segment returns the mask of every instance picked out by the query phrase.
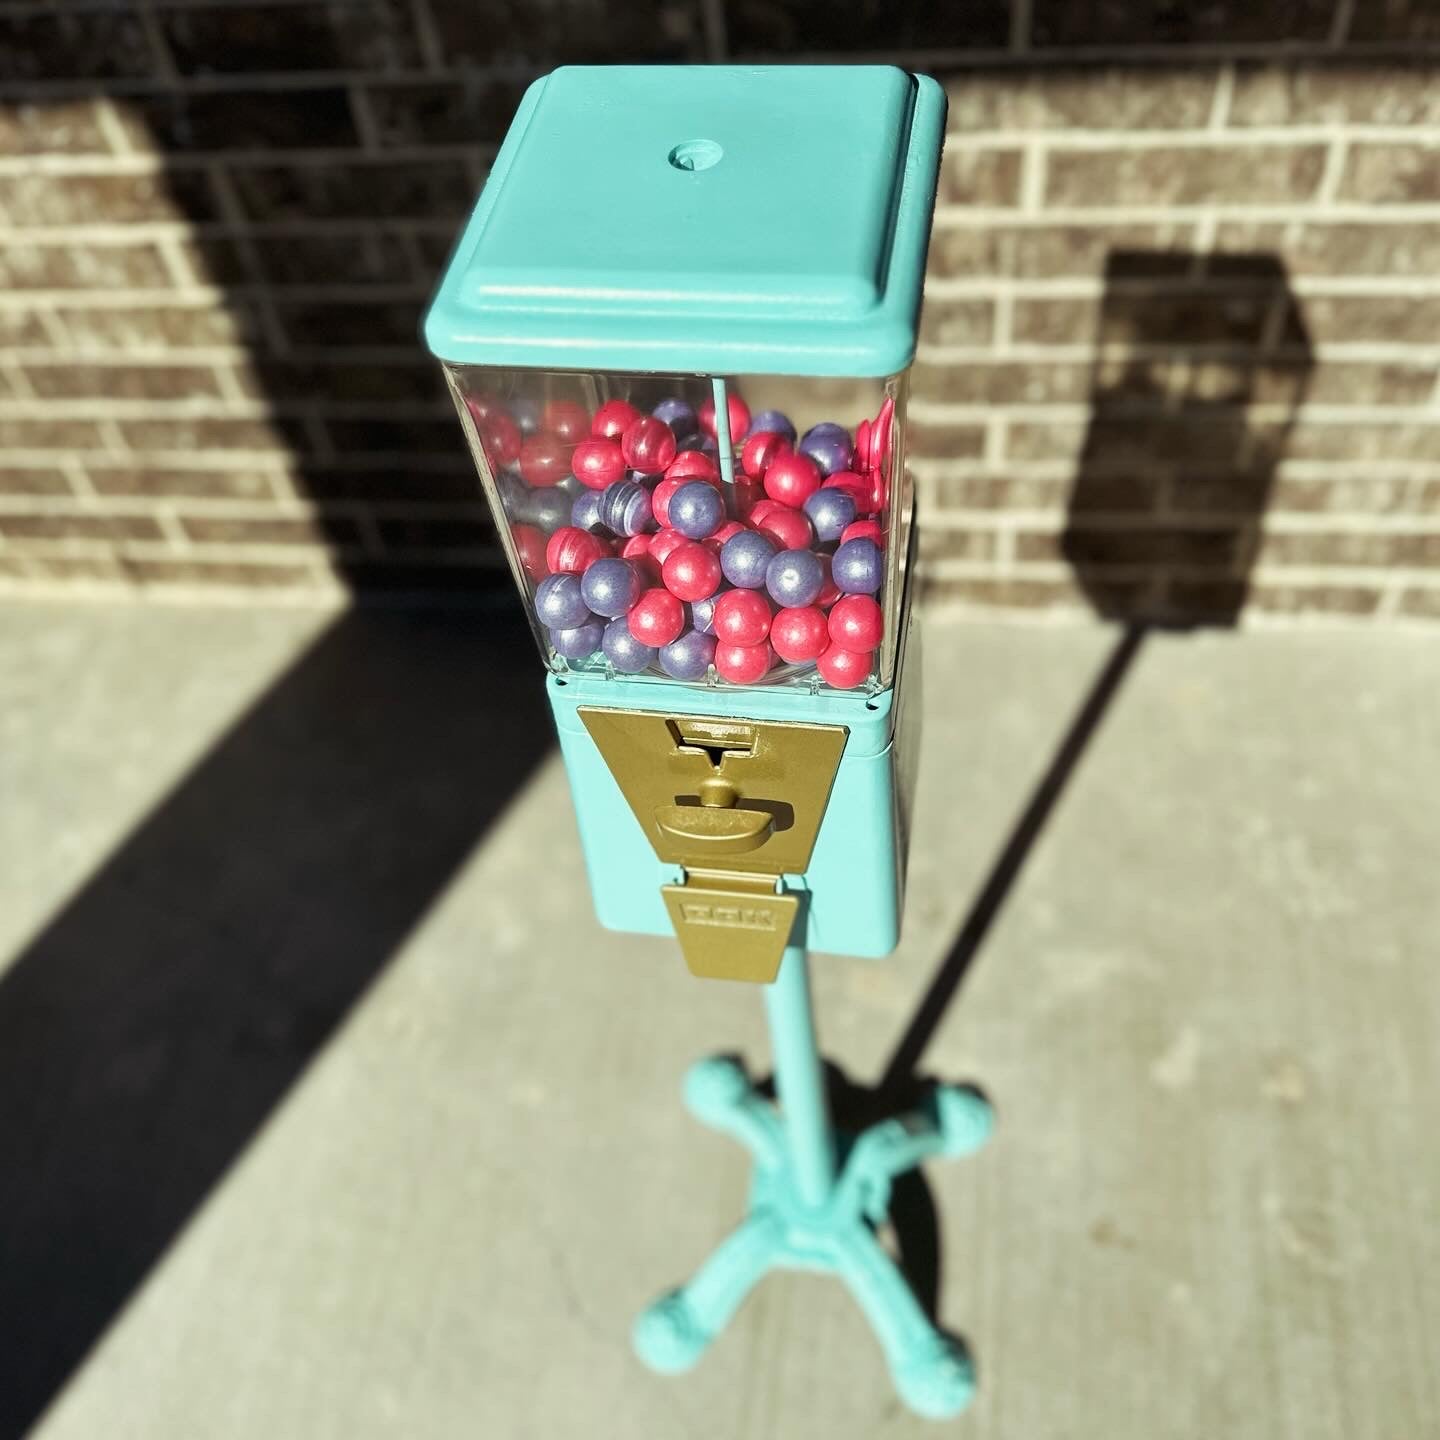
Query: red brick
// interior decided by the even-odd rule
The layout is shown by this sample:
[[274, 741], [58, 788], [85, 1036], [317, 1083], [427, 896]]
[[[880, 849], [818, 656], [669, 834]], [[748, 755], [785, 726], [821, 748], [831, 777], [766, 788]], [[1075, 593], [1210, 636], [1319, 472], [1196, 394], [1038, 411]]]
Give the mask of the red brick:
[[1394, 144], [1355, 142], [1350, 147], [1340, 189], [1340, 199], [1347, 201], [1376, 204], [1430, 202], [1440, 197], [1440, 146], [1398, 143]]
[[284, 452], [305, 442], [303, 432], [299, 426], [282, 418], [258, 419], [195, 417], [182, 419], [120, 421], [118, 425], [128, 446], [137, 451], [157, 451], [272, 450]]
[[1304, 324], [1313, 341], [1322, 344], [1341, 342], [1380, 341], [1429, 345], [1440, 331], [1440, 295], [1355, 294], [1342, 296], [1307, 296], [1299, 301]]
[[183, 529], [192, 542], [204, 544], [326, 545], [359, 545], [361, 536], [354, 519], [327, 515], [255, 517], [214, 516], [183, 513], [180, 518]]
[[245, 312], [229, 306], [210, 305], [153, 305], [110, 307], [67, 305], [59, 308], [62, 324], [78, 348], [133, 350], [220, 346], [242, 343], [254, 320]]
[[43, 467], [21, 467], [7, 466], [0, 469], [0, 496], [71, 495], [71, 486], [65, 473], [57, 468]]
[[197, 469], [189, 470], [147, 466], [140, 468], [98, 465], [92, 462], [86, 466], [89, 479], [97, 492], [106, 496], [133, 496], [175, 498], [272, 499], [275, 491], [264, 473], [227, 469]]
[[109, 224], [172, 220], [208, 221], [217, 217], [216, 202], [207, 177], [199, 171], [172, 170], [158, 174], [30, 174], [0, 178], [0, 205], [16, 225], [64, 225], [90, 223], [99, 215]]
[[1011, 149], [969, 148], [952, 143], [946, 146], [941, 174], [939, 203], [983, 207], [1008, 207], [1018, 203], [1022, 157], [1020, 151]]
[[1067, 478], [985, 475], [981, 476], [941, 476], [926, 483], [934, 504], [925, 506], [925, 513], [977, 509], [998, 511], [1047, 509], [1063, 506], [1071, 490], [1071, 483]]
[[1156, 273], [1172, 273], [1177, 260], [1186, 258], [1185, 246], [1193, 239], [1193, 226], [1178, 224], [993, 226], [989, 225], [959, 226], [946, 224], [943, 214], [932, 236], [929, 267], [934, 275], [967, 277], [992, 275], [1025, 278], [1100, 277], [1111, 254], [1122, 249], [1133, 256], [1137, 274], [1147, 260]]
[[1047, 204], [1080, 207], [1131, 205], [1193, 205], [1302, 202], [1313, 198], [1324, 167], [1325, 147], [1317, 144], [1235, 146], [1231, 144], [1121, 148], [1106, 150], [1055, 150], [1049, 156], [1046, 190]]
[[57, 419], [22, 419], [0, 418], [0, 450], [63, 450], [97, 448], [102, 444], [100, 434], [94, 422], [87, 420]]
[[31, 540], [144, 541], [159, 541], [165, 538], [156, 520], [147, 515], [116, 515], [66, 511], [46, 514], [0, 514], [0, 533], [10, 542]]
[[992, 363], [928, 363], [922, 359], [912, 372], [912, 396], [931, 403], [979, 404], [1044, 404], [1083, 401], [1089, 393], [1092, 379], [1090, 367], [1076, 363], [1056, 364], [996, 361]]
[[1332, 64], [1313, 62], [1240, 66], [1236, 75], [1228, 118], [1228, 124], [1273, 126], [1330, 124], [1433, 125], [1440, 121], [1440, 96], [1436, 92], [1433, 67], [1426, 61], [1408, 62], [1397, 56], [1377, 65], [1348, 61]]
[[944, 78], [949, 101], [947, 125], [951, 131], [983, 130], [1156, 129], [1198, 129], [1207, 123], [1216, 86], [1216, 69], [1172, 66], [1137, 68], [1079, 66], [1023, 71], [1007, 69], [951, 73]]
[[1337, 533], [1295, 532], [1267, 534], [1262, 549], [1262, 562], [1272, 566], [1352, 566], [1376, 568], [1403, 567], [1440, 567], [1440, 531], [1412, 533], [1366, 532], [1352, 529]]
[[965, 346], [988, 345], [992, 342], [994, 330], [994, 305], [990, 300], [957, 300], [947, 299], [929, 299], [923, 308], [920, 333], [923, 343], [935, 346]]
[[94, 101], [87, 98], [73, 101], [54, 99], [31, 103], [8, 103], [0, 107], [0, 155], [19, 155], [109, 153], [110, 146], [99, 124]]
[[220, 393], [213, 369], [199, 366], [145, 365], [133, 361], [113, 366], [81, 365], [29, 365], [25, 371], [35, 396], [45, 399], [105, 398], [126, 400], [149, 399], [166, 401], [202, 397], [216, 398]]
[[991, 530], [968, 528], [963, 529], [932, 525], [921, 527], [920, 538], [921, 554], [926, 561], [949, 560], [984, 561], [993, 559], [996, 551], [996, 533]]
[[985, 443], [985, 428], [974, 424], [940, 422], [912, 417], [907, 432], [907, 450], [916, 457], [953, 458], [974, 458], [983, 454]]
[[1290, 432], [1284, 454], [1295, 459], [1336, 460], [1362, 463], [1368, 460], [1413, 460], [1440, 461], [1440, 425], [1422, 425], [1405, 422], [1323, 423], [1312, 420], [1303, 420]]

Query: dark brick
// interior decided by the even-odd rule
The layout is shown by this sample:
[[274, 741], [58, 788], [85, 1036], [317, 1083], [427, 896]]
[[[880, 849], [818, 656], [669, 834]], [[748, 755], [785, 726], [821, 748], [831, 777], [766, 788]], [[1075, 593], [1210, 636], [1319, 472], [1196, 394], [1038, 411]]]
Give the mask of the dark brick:
[[6, 466], [0, 469], [0, 496], [71, 495], [71, 486], [63, 470], [47, 467], [22, 467]]
[[101, 215], [107, 223], [118, 224], [157, 220], [214, 220], [217, 212], [208, 177], [198, 171], [172, 170], [162, 174], [123, 175], [119, 174], [31, 174], [0, 178], [0, 204], [17, 225], [65, 225], [89, 223]]
[[70, 13], [0, 16], [0, 81], [125, 78], [146, 76], [153, 70], [153, 59], [143, 26], [137, 15], [105, 10], [74, 11]]
[[397, 84], [379, 83], [367, 86], [366, 97], [380, 145], [392, 146], [497, 143], [504, 139], [527, 85], [523, 80], [476, 78], [465, 83], [442, 81]]
[[1317, 124], [1433, 125], [1440, 121], [1440, 102], [1432, 63], [1394, 58], [1382, 64], [1328, 63], [1241, 65], [1237, 73], [1227, 122], [1235, 126]]
[[83, 99], [72, 101], [50, 100], [31, 102], [10, 102], [0, 105], [0, 155], [19, 155], [109, 153], [111, 147], [99, 125], [94, 100]]
[[1315, 144], [1238, 146], [1221, 143], [1201, 145], [1053, 151], [1049, 158], [1046, 189], [1047, 204], [1080, 207], [1127, 205], [1192, 205], [1303, 202], [1314, 196], [1324, 167], [1325, 146]]
[[421, 598], [445, 595], [448, 602], [464, 597], [512, 597], [513, 583], [500, 550], [496, 549], [469, 555], [452, 551], [411, 552], [401, 561], [390, 559], [362, 560], [346, 559], [342, 572], [349, 587], [363, 596], [368, 594]]
[[296, 423], [277, 416], [268, 420], [196, 417], [183, 419], [120, 421], [119, 426], [128, 446], [137, 451], [186, 451], [203, 452], [228, 449], [285, 451], [306, 448], [307, 442], [303, 429]]
[[249, 362], [240, 369], [241, 384], [248, 394], [277, 403], [290, 400], [317, 400], [338, 402], [409, 403], [429, 401], [448, 407], [448, 398], [437, 363], [417, 358], [412, 364], [396, 361], [349, 363], [320, 358], [312, 363]]
[[497, 544], [493, 526], [488, 518], [437, 516], [397, 519], [381, 519], [379, 527], [382, 541], [386, 548], [395, 551], [431, 550], [464, 551], [493, 548]]
[[[1059, 539], [1058, 552], [1075, 565], [1123, 568], [1163, 565], [1206, 569], [1232, 567], [1241, 556], [1243, 536], [1230, 524], [1208, 529], [1196, 527], [1146, 527], [1071, 528]], [[1055, 536], [1024, 532], [1016, 535], [1016, 559], [1023, 561], [1055, 559], [1057, 551]]]
[[308, 516], [238, 517], [181, 514], [180, 519], [182, 526], [191, 542], [205, 544], [254, 544], [358, 546], [361, 540], [360, 531], [354, 520], [347, 517], [320, 514]]
[[286, 165], [232, 165], [231, 179], [244, 214], [253, 221], [268, 222], [319, 219], [360, 219], [371, 221], [377, 217], [429, 219], [464, 217], [474, 198], [474, 187], [461, 161], [447, 158], [424, 161]]
[[938, 202], [945, 204], [990, 207], [1014, 206], [1018, 203], [1022, 159], [1020, 151], [1012, 149], [968, 148], [953, 143], [946, 146], [942, 166]]
[[71, 399], [88, 398], [178, 400], [199, 397], [216, 397], [221, 393], [213, 369], [199, 366], [143, 365], [129, 362], [112, 366], [82, 365], [29, 365], [26, 374], [34, 393], [42, 399]]
[[151, 97], [128, 99], [119, 108], [133, 145], [171, 152], [351, 147], [359, 143], [346, 92], [339, 87], [304, 90], [208, 93], [172, 92]]
[[1126, 0], [1035, 0], [1032, 40], [1037, 47], [1055, 46], [1240, 44], [1326, 40], [1332, 18], [1333, 0], [1275, 0], [1259, 6], [1251, 0], [1209, 0], [1203, 4], [1180, 3], [1176, 0], [1150, 0], [1150, 4]]
[[[543, 59], [544, 68], [562, 63], [593, 62], [628, 63], [665, 60], [705, 60], [703, 21], [697, 0], [651, 0], [618, 6], [605, 0], [430, 0], [447, 64], [483, 68], [496, 64], [534, 65]], [[737, 14], [727, 13], [732, 49], [738, 48], [735, 29]]]
[[9, 541], [41, 540], [136, 541], [162, 541], [164, 536], [156, 520], [149, 516], [64, 512], [66, 513], [0, 515], [0, 533]]
[[295, 233], [253, 236], [250, 242], [264, 279], [275, 285], [418, 284], [420, 278], [401, 239], [370, 224], [351, 233], [337, 234]]
[[198, 469], [188, 470], [147, 466], [140, 468], [112, 467], [93, 463], [87, 464], [87, 472], [93, 486], [100, 495], [208, 499], [274, 499], [274, 489], [265, 474], [238, 470], [216, 469]]
[[1431, 145], [1355, 142], [1350, 147], [1340, 188], [1341, 200], [1375, 204], [1428, 202], [1440, 197], [1440, 146]]
[[335, 449], [338, 453], [452, 453], [463, 443], [458, 421], [452, 416], [447, 418], [393, 420], [380, 418], [360, 419], [327, 419], [326, 426]]
[[420, 58], [409, 5], [403, 0], [342, 0], [333, 4], [219, 6], [160, 11], [160, 24], [181, 73], [303, 71], [334, 69], [394, 69], [416, 67]]
[[43, 245], [26, 243], [0, 247], [0, 285], [10, 290], [83, 288], [96, 289], [161, 288], [172, 284], [169, 272], [153, 243], [110, 245]]
[[199, 232], [180, 243], [197, 283], [224, 286], [246, 285], [253, 282], [259, 277], [248, 259], [245, 245], [235, 235], [213, 232]]
[[1352, 41], [1371, 43], [1388, 41], [1413, 42], [1432, 42], [1440, 38], [1440, 7], [1432, 0], [1371, 0], [1357, 6], [1347, 37]]
[[1098, 300], [1086, 298], [1046, 298], [1018, 298], [1014, 301], [1012, 315], [1012, 339], [1021, 343], [1068, 345], [1091, 343], [1096, 339], [1099, 316]]
[[418, 298], [413, 302], [378, 302], [289, 303], [278, 299], [273, 306], [294, 349], [304, 352], [327, 350], [333, 347], [400, 347], [417, 358], [424, 355], [419, 339], [419, 325], [424, 302]]
[[462, 454], [456, 453], [454, 470], [421, 469], [413, 467], [358, 470], [341, 467], [333, 468], [307, 467], [293, 480], [297, 492], [317, 501], [358, 501], [380, 504], [416, 504], [430, 502], [477, 502], [480, 498], [479, 483]]
[[1214, 68], [1163, 66], [1136, 68], [1080, 66], [1016, 72], [1006, 69], [951, 73], [944, 76], [949, 102], [947, 126], [952, 132], [973, 130], [1160, 129], [1202, 129], [1209, 118], [1218, 76]]

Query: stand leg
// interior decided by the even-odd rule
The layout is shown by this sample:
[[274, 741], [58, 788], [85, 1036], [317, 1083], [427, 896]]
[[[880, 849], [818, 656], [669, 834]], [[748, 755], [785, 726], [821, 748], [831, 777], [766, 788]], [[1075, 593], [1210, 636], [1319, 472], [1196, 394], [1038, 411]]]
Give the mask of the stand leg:
[[749, 1214], [686, 1285], [659, 1298], [637, 1319], [634, 1345], [641, 1359], [658, 1371], [677, 1372], [694, 1364], [760, 1278], [773, 1266], [828, 1270], [844, 1280], [877, 1333], [899, 1395], [913, 1411], [936, 1419], [960, 1413], [974, 1393], [973, 1372], [963, 1347], [937, 1329], [917, 1301], [903, 1274], [876, 1238], [874, 1227], [887, 1219], [891, 1179], [933, 1155], [967, 1153], [982, 1144], [992, 1128], [990, 1107], [978, 1093], [957, 1087], [938, 1087], [919, 1112], [884, 1121], [857, 1137], [837, 1178], [837, 1146], [817, 1046], [805, 952], [787, 948], [776, 981], [765, 991], [780, 1114], [757, 1095], [743, 1068], [735, 1059], [719, 1058], [694, 1065], [686, 1081], [686, 1101], [697, 1117], [743, 1142], [756, 1159]]
[[826, 1093], [824, 1074], [818, 1051], [810, 993], [808, 959], [804, 949], [789, 946], [784, 953], [777, 978], [765, 992], [779, 1102], [788, 1147], [791, 1172], [802, 1202], [815, 1209], [828, 1199], [835, 1179], [835, 1140]]

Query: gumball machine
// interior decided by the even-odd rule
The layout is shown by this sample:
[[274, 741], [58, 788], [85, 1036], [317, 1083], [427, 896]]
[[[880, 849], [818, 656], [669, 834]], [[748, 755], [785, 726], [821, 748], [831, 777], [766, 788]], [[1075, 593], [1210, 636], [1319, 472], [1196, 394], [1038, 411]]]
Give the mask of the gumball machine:
[[636, 1322], [635, 1348], [657, 1370], [693, 1365], [764, 1271], [779, 1265], [832, 1270], [847, 1282], [875, 1326], [901, 1396], [921, 1414], [953, 1415], [969, 1400], [974, 1380], [964, 1349], [932, 1324], [879, 1240], [893, 1177], [929, 1156], [973, 1150], [989, 1132], [990, 1111], [974, 1091], [938, 1086], [920, 1112], [838, 1139], [828, 1109], [811, 1008], [808, 951], [880, 959], [898, 942], [918, 695], [910, 611], [914, 505], [904, 461], [906, 402], [944, 126], [945, 98], [936, 82], [892, 67], [566, 67], [529, 88], [426, 316], [426, 342], [443, 364], [496, 526], [536, 635], [599, 920], [611, 929], [673, 937], [696, 978], [761, 984], [770, 1023], [778, 1105], [762, 1097], [736, 1060], [701, 1061], [685, 1083], [689, 1108], [749, 1147], [755, 1166], [749, 1216], [690, 1281], [658, 1299]]

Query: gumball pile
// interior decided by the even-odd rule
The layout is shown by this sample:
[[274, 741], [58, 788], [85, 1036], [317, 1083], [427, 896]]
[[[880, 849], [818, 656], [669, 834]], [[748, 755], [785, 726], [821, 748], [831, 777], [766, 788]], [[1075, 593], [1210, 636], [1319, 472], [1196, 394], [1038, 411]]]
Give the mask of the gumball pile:
[[600, 657], [616, 672], [629, 675], [652, 671], [685, 681], [703, 680], [712, 672], [731, 684], [750, 685], [812, 667], [824, 684], [843, 689], [862, 685], [872, 676], [884, 631], [885, 529], [892, 402], [853, 431], [828, 420], [800, 434], [786, 415], [771, 409], [753, 415], [741, 397], [728, 395], [735, 483], [726, 485], [717, 462], [714, 403], [665, 398], [648, 415], [623, 398], [606, 401], [593, 414], [575, 401], [555, 400], [544, 406], [474, 394], [466, 400], [506, 510], [516, 551], [534, 590], [534, 608], [556, 654], [576, 666]]

